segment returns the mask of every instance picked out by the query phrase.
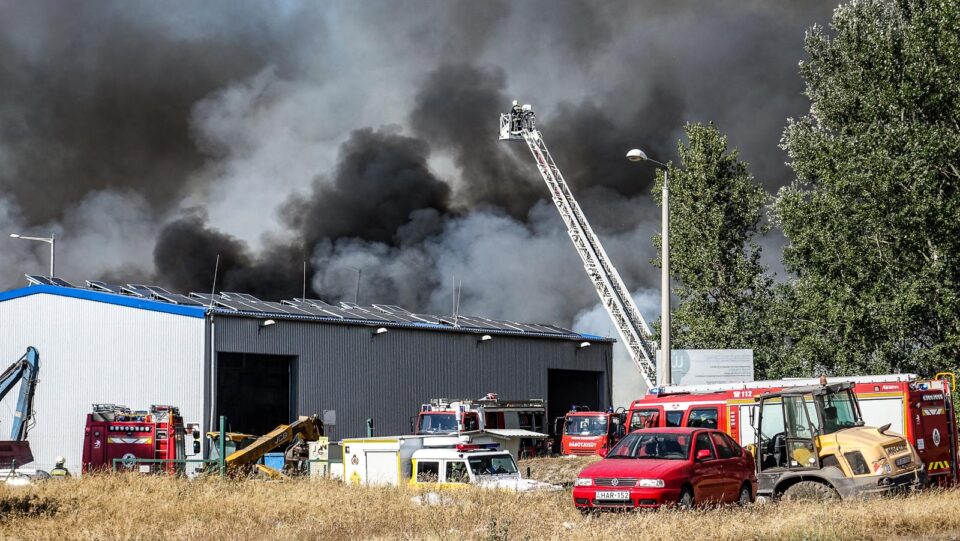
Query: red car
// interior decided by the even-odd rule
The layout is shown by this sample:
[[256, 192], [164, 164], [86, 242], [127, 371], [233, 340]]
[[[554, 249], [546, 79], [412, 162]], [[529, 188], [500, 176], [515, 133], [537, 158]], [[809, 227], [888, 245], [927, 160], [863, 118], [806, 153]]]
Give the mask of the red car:
[[695, 504], [733, 502], [745, 505], [754, 500], [757, 488], [753, 457], [726, 434], [717, 430], [694, 428], [654, 428], [637, 430], [626, 436], [606, 454], [604, 459], [587, 467], [580, 473], [573, 490], [574, 505], [584, 511], [597, 508], [625, 508], [630, 507], [651, 508], [675, 504], [688, 508]]

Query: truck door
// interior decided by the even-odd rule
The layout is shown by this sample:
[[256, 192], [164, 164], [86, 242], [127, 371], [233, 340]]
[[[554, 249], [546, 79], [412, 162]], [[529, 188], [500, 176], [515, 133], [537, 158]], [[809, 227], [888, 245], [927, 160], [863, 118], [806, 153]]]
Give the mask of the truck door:
[[819, 417], [816, 413], [816, 406], [812, 394], [803, 395], [787, 395], [783, 397], [785, 428], [786, 457], [787, 461], [786, 468], [819, 468], [819, 458], [814, 442], [815, 435], [819, 430]]
[[943, 477], [950, 478], [952, 473], [951, 438], [951, 428], [948, 424], [948, 414], [944, 393], [940, 391], [916, 391], [911, 394], [910, 421], [914, 438], [913, 443], [921, 459], [926, 466], [931, 482], [942, 482], [938, 478]]
[[397, 452], [389, 451], [366, 451], [365, 456], [366, 474], [365, 478], [368, 485], [398, 485], [399, 479], [399, 473], [397, 470]]

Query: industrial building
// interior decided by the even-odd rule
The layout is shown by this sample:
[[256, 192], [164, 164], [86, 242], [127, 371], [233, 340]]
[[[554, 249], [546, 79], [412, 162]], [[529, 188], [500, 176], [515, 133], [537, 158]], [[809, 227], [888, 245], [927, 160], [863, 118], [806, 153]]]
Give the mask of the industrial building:
[[[415, 314], [391, 305], [330, 304], [309, 298], [270, 303], [238, 292], [176, 294], [159, 287], [88, 282], [81, 288], [57, 279], [31, 277], [31, 286], [0, 293], [0, 365], [14, 362], [32, 345], [40, 352], [39, 380], [34, 405], [34, 425], [29, 434], [37, 468], [50, 468], [58, 454], [66, 457], [69, 469], [79, 471], [85, 417], [93, 404], [112, 403], [137, 408], [166, 403], [180, 408], [186, 423], [199, 423], [202, 431], [215, 430], [219, 414], [227, 416], [229, 430], [259, 435], [300, 415], [322, 414], [332, 439], [365, 436], [370, 418], [376, 434], [407, 434], [420, 405], [432, 398], [476, 398], [493, 391], [504, 399], [545, 398], [550, 419], [563, 414], [573, 403], [606, 409], [611, 403], [612, 339], [577, 333], [554, 325], [528, 324], [474, 317]], [[10, 393], [0, 410], [0, 439], [7, 437], [15, 398]]]

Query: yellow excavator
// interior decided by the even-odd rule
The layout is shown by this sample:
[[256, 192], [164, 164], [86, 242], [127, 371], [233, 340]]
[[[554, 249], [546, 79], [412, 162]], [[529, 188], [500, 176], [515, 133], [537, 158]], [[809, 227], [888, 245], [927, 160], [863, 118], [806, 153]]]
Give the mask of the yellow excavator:
[[[285, 445], [285, 462], [305, 463], [308, 455], [306, 442], [317, 441], [324, 433], [323, 424], [315, 414], [313, 417], [302, 416], [292, 423], [279, 426], [258, 438], [247, 434], [235, 433], [226, 433], [225, 449], [232, 450], [225, 460], [229, 474], [234, 475], [259, 471], [274, 479], [284, 479], [289, 477], [284, 473], [258, 462], [268, 453]], [[220, 432], [209, 432], [208, 436], [215, 442], [220, 438]]]

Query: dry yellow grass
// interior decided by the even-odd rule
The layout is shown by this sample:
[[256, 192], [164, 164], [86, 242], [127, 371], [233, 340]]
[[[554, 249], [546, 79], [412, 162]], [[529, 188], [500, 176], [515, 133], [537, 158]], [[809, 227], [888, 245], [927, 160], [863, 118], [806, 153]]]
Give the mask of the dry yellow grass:
[[[326, 481], [273, 482], [256, 480], [233, 481], [216, 478], [196, 481], [122, 474], [49, 482], [20, 488], [0, 486], [0, 538], [7, 539], [401, 539], [645, 539], [674, 540], [699, 539], [722, 540], [765, 539], [944, 539], [960, 537], [960, 491], [931, 492], [908, 497], [827, 505], [782, 503], [742, 509], [733, 507], [688, 511], [666, 511], [582, 516], [572, 507], [570, 491], [536, 494], [517, 494], [471, 489], [445, 492], [453, 504], [441, 507], [420, 506], [411, 501], [419, 493], [409, 489], [367, 489]], [[546, 462], [532, 465], [547, 468]]]

